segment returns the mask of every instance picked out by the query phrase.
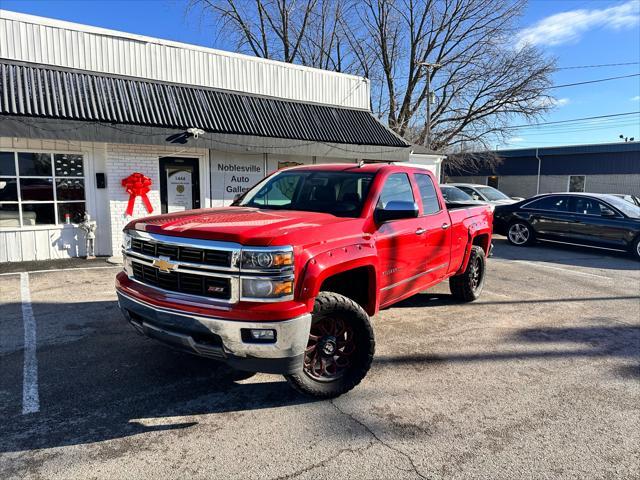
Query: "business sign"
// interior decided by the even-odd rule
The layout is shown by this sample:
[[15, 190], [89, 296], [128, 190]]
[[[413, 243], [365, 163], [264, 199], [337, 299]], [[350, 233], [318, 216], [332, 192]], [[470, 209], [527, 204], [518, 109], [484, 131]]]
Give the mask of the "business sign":
[[219, 160], [212, 161], [212, 178], [213, 202], [214, 206], [228, 205], [233, 201], [235, 197], [244, 193], [252, 187], [265, 176], [264, 167], [264, 159], [262, 155], [257, 155], [247, 156], [229, 153]]
[[167, 212], [170, 213], [193, 209], [193, 196], [192, 169], [187, 169], [171, 170], [167, 168]]

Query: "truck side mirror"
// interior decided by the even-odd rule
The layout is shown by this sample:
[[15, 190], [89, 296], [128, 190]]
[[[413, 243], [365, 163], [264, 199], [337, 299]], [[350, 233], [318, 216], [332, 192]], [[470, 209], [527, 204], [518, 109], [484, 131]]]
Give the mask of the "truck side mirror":
[[405, 201], [390, 201], [382, 208], [377, 208], [374, 212], [374, 219], [377, 224], [381, 224], [390, 221], [402, 219], [415, 218], [418, 216], [418, 208], [415, 202]]

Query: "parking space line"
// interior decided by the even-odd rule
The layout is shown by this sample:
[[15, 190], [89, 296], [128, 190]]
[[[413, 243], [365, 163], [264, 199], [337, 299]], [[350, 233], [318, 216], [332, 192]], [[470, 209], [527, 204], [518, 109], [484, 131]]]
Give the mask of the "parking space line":
[[608, 276], [601, 275], [578, 271], [566, 268], [561, 267], [557, 267], [539, 263], [522, 260], [510, 260], [509, 262], [524, 264], [529, 265], [536, 267], [544, 268], [563, 271], [570, 274], [600, 278], [611, 280], [613, 279]]
[[63, 271], [86, 270], [105, 269], [122, 268], [122, 265], [114, 265], [112, 266], [107, 266], [85, 267], [64, 268], [56, 269], [49, 269], [37, 270], [26, 272], [14, 272], [0, 273], [0, 276], [17, 275], [21, 275], [24, 273], [31, 273], [29, 274], [38, 273], [58, 272]]
[[23, 378], [23, 402], [22, 414], [35, 413], [39, 411], [38, 372], [36, 349], [37, 348], [36, 335], [36, 324], [32, 307], [29, 282], [29, 274], [23, 271], [20, 276], [21, 301], [24, 330], [24, 355]]

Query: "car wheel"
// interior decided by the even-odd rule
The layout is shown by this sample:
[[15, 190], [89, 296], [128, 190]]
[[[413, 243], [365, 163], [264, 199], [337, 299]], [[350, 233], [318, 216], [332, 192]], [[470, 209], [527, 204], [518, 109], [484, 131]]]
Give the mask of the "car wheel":
[[294, 389], [304, 394], [318, 398], [334, 398], [347, 392], [359, 384], [366, 375], [371, 365], [375, 348], [374, 334], [367, 313], [354, 301], [342, 295], [331, 292], [320, 292], [315, 302], [309, 338], [301, 372], [284, 376]]
[[517, 221], [510, 224], [508, 228], [507, 234], [507, 238], [509, 242], [513, 245], [518, 246], [523, 246], [531, 244], [534, 240], [534, 234], [533, 230], [530, 225], [525, 222]]
[[470, 302], [476, 300], [480, 295], [483, 289], [485, 280], [486, 264], [484, 250], [478, 246], [472, 246], [472, 248], [467, 266], [463, 273], [452, 277], [449, 280], [450, 291], [455, 299], [462, 302]]
[[632, 246], [630, 250], [630, 252], [632, 255], [636, 260], [640, 260], [640, 236], [638, 236], [632, 244]]

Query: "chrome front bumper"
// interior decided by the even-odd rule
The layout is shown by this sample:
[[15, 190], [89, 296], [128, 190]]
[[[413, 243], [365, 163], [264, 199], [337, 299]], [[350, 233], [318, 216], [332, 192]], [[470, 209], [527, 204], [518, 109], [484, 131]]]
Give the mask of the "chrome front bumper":
[[[308, 340], [312, 315], [308, 314], [292, 319], [274, 322], [253, 322], [237, 321], [187, 314], [149, 304], [118, 291], [118, 302], [124, 316], [139, 333], [158, 340], [194, 354], [223, 361], [238, 369], [259, 372], [285, 374], [301, 370], [304, 353]], [[273, 329], [276, 333], [276, 340], [272, 343], [254, 343], [243, 338], [242, 331], [247, 329]]]

